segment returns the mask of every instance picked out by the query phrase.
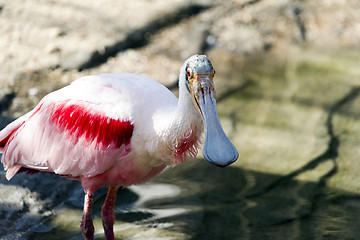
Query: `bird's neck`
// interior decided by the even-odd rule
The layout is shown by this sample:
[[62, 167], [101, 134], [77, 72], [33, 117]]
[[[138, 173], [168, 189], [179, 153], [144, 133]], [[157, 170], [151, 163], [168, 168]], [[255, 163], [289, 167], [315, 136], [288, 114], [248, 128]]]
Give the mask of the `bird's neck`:
[[203, 122], [202, 118], [200, 114], [196, 109], [194, 105], [190, 95], [186, 88], [185, 83], [180, 81], [179, 86], [179, 99], [177, 107], [175, 113], [175, 117], [171, 125], [171, 130], [170, 132], [174, 133], [172, 139], [175, 144], [173, 147], [174, 157], [180, 161], [180, 162], [184, 162], [187, 154], [195, 158], [196, 156], [198, 147], [199, 147], [201, 136], [203, 132]]
[[153, 116], [154, 129], [158, 137], [158, 141], [152, 141], [150, 145], [154, 148], [155, 158], [164, 160], [166, 165], [174, 165], [179, 163], [183, 163], [188, 155], [195, 157], [197, 154], [197, 150], [200, 144], [200, 140], [203, 132], [203, 121], [201, 115], [195, 108], [190, 95], [186, 88], [184, 81], [180, 80], [179, 87], [179, 97], [177, 106], [168, 110], [168, 112], [162, 112], [157, 115]]
[[202, 118], [200, 114], [196, 109], [193, 102], [192, 97], [187, 88], [185, 81], [185, 63], [180, 70], [179, 81], [179, 98], [175, 116], [183, 126], [186, 126], [186, 123], [200, 124], [202, 127]]

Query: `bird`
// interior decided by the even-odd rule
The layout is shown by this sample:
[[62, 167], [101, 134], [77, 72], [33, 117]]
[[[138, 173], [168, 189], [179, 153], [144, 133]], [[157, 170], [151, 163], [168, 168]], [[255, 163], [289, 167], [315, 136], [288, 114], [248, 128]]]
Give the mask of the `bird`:
[[91, 214], [93, 195], [98, 188], [108, 187], [108, 192], [101, 209], [101, 216], [106, 239], [114, 239], [113, 225], [115, 221], [114, 208], [118, 188], [146, 182], [168, 167], [184, 163], [189, 158], [195, 158], [203, 140], [203, 155], [206, 160], [219, 167], [226, 167], [237, 160], [239, 153], [221, 128], [217, 111], [214, 81], [215, 69], [207, 56], [197, 54], [188, 58], [180, 68], [179, 81], [179, 99], [163, 85], [147, 77], [131, 73], [106, 73], [81, 77], [65, 87], [50, 93], [40, 100], [35, 108], [12, 122], [0, 131], [0, 145], [1, 161], [6, 171], [6, 177], [9, 181], [18, 172], [49, 172], [66, 178], [80, 181], [84, 191], [84, 207], [80, 226], [84, 239], [90, 240], [94, 238], [94, 228]]

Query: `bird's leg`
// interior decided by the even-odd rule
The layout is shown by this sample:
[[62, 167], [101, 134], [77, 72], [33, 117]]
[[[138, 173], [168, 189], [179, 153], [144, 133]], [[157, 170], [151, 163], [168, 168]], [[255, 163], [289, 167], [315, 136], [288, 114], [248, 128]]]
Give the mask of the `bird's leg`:
[[102, 220], [105, 233], [105, 236], [107, 240], [114, 240], [114, 236], [113, 227], [115, 220], [115, 216], [114, 211], [115, 201], [117, 193], [117, 187], [110, 186], [108, 192], [106, 199], [102, 207]]
[[93, 240], [94, 238], [94, 228], [92, 220], [91, 211], [92, 206], [93, 194], [92, 192], [87, 191], [85, 194], [85, 196], [83, 214], [80, 226], [85, 240]]

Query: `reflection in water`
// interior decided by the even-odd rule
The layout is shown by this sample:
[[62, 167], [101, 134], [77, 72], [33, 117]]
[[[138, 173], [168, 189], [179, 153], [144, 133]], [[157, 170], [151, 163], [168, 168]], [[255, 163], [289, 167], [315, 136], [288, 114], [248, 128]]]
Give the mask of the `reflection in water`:
[[181, 193], [181, 189], [175, 185], [165, 184], [145, 184], [143, 185], [135, 185], [128, 188], [132, 190], [132, 191], [138, 195], [139, 195], [139, 199], [135, 202], [135, 206], [141, 206], [145, 203], [153, 200], [167, 198], [171, 197], [175, 197]]

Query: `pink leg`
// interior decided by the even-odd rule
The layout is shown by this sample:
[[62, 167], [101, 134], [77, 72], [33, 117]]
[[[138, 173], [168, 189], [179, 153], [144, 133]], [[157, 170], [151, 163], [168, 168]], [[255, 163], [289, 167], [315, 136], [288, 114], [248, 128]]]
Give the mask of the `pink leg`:
[[108, 192], [106, 199], [102, 207], [102, 220], [105, 233], [105, 236], [107, 240], [114, 240], [113, 226], [115, 221], [115, 216], [114, 211], [115, 201], [117, 193], [117, 187], [114, 187], [110, 186]]
[[93, 240], [94, 238], [94, 228], [92, 220], [91, 211], [92, 205], [93, 193], [92, 193], [88, 191], [85, 194], [85, 196], [83, 214], [80, 226], [85, 240]]

